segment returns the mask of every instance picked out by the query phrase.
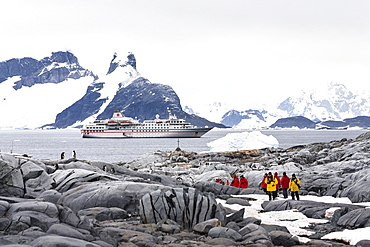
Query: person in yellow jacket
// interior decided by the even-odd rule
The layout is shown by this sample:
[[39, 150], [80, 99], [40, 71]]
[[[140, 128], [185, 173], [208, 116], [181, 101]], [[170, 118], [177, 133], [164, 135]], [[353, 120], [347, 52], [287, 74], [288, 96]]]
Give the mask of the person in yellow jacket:
[[300, 190], [300, 186], [301, 182], [300, 181], [296, 176], [295, 174], [292, 174], [291, 180], [290, 181], [289, 188], [291, 192], [292, 199], [293, 199], [294, 201], [296, 196], [297, 200], [299, 200], [299, 196], [298, 191]]
[[277, 189], [278, 183], [277, 179], [274, 176], [273, 177], [271, 172], [269, 172], [267, 177], [266, 177], [264, 182], [265, 182], [267, 186], [266, 191], [267, 189], [267, 194], [269, 195], [269, 199], [271, 202], [272, 198], [274, 201], [275, 197], [276, 199], [275, 192]]

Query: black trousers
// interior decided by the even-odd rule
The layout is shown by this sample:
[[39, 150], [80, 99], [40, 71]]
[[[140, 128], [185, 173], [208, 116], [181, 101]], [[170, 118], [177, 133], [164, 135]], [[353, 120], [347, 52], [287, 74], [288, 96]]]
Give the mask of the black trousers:
[[269, 196], [269, 198], [270, 202], [271, 200], [275, 200], [276, 196], [276, 192], [275, 194], [276, 191], [267, 191], [267, 193]]
[[288, 198], [288, 190], [286, 187], [285, 189], [283, 188], [282, 190], [284, 198]]
[[298, 191], [293, 191], [295, 192], [291, 192], [292, 199], [293, 199], [294, 201], [296, 196], [297, 200], [299, 200], [299, 196]]

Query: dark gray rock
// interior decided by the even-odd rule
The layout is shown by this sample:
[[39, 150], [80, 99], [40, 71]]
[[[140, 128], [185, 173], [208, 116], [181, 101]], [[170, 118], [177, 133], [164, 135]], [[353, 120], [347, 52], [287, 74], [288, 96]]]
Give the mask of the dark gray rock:
[[81, 216], [76, 213], [69, 208], [64, 206], [59, 206], [60, 214], [59, 218], [62, 223], [65, 223], [72, 226], [80, 229], [84, 229], [90, 231], [91, 231], [93, 227], [89, 220], [86, 216], [82, 215]]
[[117, 246], [118, 243], [123, 246], [129, 246], [129, 243], [136, 244], [134, 245], [141, 246], [153, 247], [156, 245], [161, 242], [158, 238], [147, 233], [113, 227], [105, 227], [105, 228], [98, 230], [98, 232], [97, 233], [101, 240], [110, 244]]
[[12, 217], [13, 214], [17, 212], [26, 211], [30, 212], [31, 211], [43, 213], [49, 217], [52, 218], [58, 218], [59, 214], [59, 212], [58, 207], [54, 204], [49, 202], [31, 201], [27, 201], [25, 202], [13, 203], [9, 208], [6, 214], [8, 218], [9, 217]]
[[239, 241], [243, 238], [242, 237], [237, 231], [230, 229], [226, 227], [214, 227], [213, 229], [212, 227], [208, 233], [208, 236], [214, 238], [224, 238], [231, 239], [235, 241]]
[[245, 209], [246, 208], [243, 208], [229, 216], [226, 217], [226, 224], [230, 222], [234, 222], [237, 223], [242, 221], [244, 217]]
[[126, 211], [120, 208], [114, 207], [107, 208], [103, 207], [94, 207], [96, 208], [91, 208], [80, 210], [78, 213], [79, 216], [84, 215], [88, 217], [90, 219], [95, 219], [98, 221], [112, 220], [125, 219], [128, 215]]
[[228, 222], [225, 227], [226, 227], [233, 230], [238, 231], [240, 230], [240, 228], [237, 224], [236, 222], [230, 221], [232, 222]]
[[[11, 232], [15, 231], [24, 230], [27, 228], [34, 226], [40, 227], [43, 231], [48, 231], [49, 227], [60, 222], [58, 218], [52, 218], [47, 215], [47, 214], [39, 212], [33, 211], [20, 211], [18, 212], [12, 213], [9, 218], [12, 222], [11, 226], [9, 227], [9, 231]], [[19, 224], [16, 225], [14, 224], [18, 223], [22, 224], [22, 228], [18, 228]], [[13, 227], [16, 226], [18, 227]]]
[[18, 233], [18, 235], [32, 238], [33, 239], [39, 238], [40, 237], [48, 235], [39, 227], [34, 226]]
[[7, 218], [0, 218], [0, 231], [4, 231], [8, 228], [11, 223], [11, 221]]
[[26, 236], [12, 235], [8, 235], [6, 236], [0, 236], [0, 246], [7, 246], [11, 245], [16, 246], [32, 246], [31, 243], [33, 240], [34, 239]]
[[60, 198], [62, 194], [59, 192], [55, 190], [47, 190], [43, 192], [36, 198], [42, 200], [56, 204]]
[[268, 232], [277, 231], [289, 233], [289, 230], [284, 226], [275, 225], [271, 225], [261, 224], [261, 228], [262, 227]]
[[273, 246], [270, 239], [268, 232], [262, 227], [258, 225], [251, 223], [250, 223], [238, 231], [242, 237], [243, 241], [258, 244], [264, 244], [267, 246]]
[[243, 189], [238, 188], [231, 186], [223, 185], [213, 182], [201, 181], [194, 183], [193, 187], [200, 191], [205, 192], [210, 192], [216, 195], [225, 195], [223, 194], [230, 195], [236, 195], [240, 194]]
[[62, 236], [77, 239], [85, 240], [86, 241], [90, 241], [94, 240], [94, 237], [91, 235], [85, 235], [80, 232], [72, 227], [68, 225], [64, 224], [54, 224], [48, 229], [46, 233], [51, 235], [52, 234], [60, 236]]
[[157, 229], [160, 231], [171, 234], [179, 233], [181, 231], [182, 227], [176, 222], [172, 220], [168, 219], [164, 220], [163, 220], [157, 223]]
[[355, 246], [358, 247], [370, 247], [370, 240], [362, 240], [358, 242], [357, 242]]
[[45, 236], [41, 237], [40, 237], [31, 242], [30, 245], [34, 247], [42, 247], [46, 246], [51, 247], [57, 247], [61, 246], [66, 247], [99, 247], [99, 245], [86, 241], [79, 239], [61, 236], [52, 235]]
[[58, 170], [51, 174], [50, 173], [50, 177], [55, 181], [55, 190], [62, 193], [79, 186], [93, 181], [104, 181], [115, 180], [117, 179], [103, 173], [100, 173], [93, 171], [81, 169], [69, 169], [67, 170]]
[[237, 204], [243, 206], [250, 206], [250, 203], [246, 200], [242, 198], [229, 198], [226, 200], [226, 204]]
[[63, 194], [58, 203], [66, 206], [70, 208], [75, 212], [84, 209], [98, 207], [117, 207], [125, 210], [129, 213], [137, 213], [139, 201], [142, 196], [147, 193], [153, 191], [166, 188], [165, 186], [161, 185], [142, 183], [138, 183], [122, 181], [100, 181], [102, 182], [89, 183], [82, 185], [79, 187], [69, 190], [68, 193]]
[[40, 162], [28, 158], [22, 157], [15, 157], [9, 154], [3, 154], [3, 152], [0, 156], [0, 194], [3, 196], [8, 196], [23, 197], [34, 198], [44, 191], [52, 188], [53, 181], [48, 175], [46, 171], [46, 166]]
[[243, 218], [243, 220], [238, 222], [237, 221], [237, 225], [241, 228], [242, 228], [248, 224], [252, 223], [258, 225], [262, 224], [261, 223], [261, 219], [259, 219], [252, 217], [246, 217], [248, 218]]
[[353, 210], [345, 214], [341, 217], [339, 219], [337, 223], [337, 225], [347, 227], [361, 228], [362, 227], [369, 227], [370, 225], [370, 208], [366, 208], [362, 209], [359, 209]]
[[0, 217], [4, 216], [5, 213], [8, 209], [10, 205], [9, 206], [9, 202], [0, 200]]
[[289, 233], [281, 231], [271, 231], [269, 234], [271, 238], [272, 243], [277, 246], [281, 246], [288, 247], [298, 245], [300, 243], [297, 237], [294, 237]]
[[193, 226], [193, 230], [196, 232], [204, 234], [207, 234], [211, 228], [216, 227], [220, 227], [221, 225], [221, 221], [215, 218], [214, 219], [210, 219], [199, 223]]
[[[231, 239], [227, 238], [215, 238], [208, 240], [204, 243], [210, 246], [240, 246], [240, 244]], [[201, 246], [203, 246], [202, 244]]]

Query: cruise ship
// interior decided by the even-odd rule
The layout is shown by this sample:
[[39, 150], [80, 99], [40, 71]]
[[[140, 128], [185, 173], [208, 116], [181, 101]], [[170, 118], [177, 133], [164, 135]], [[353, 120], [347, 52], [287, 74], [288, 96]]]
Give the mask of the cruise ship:
[[145, 120], [141, 122], [130, 117], [126, 117], [119, 111], [114, 111], [112, 118], [103, 120], [97, 120], [84, 126], [81, 130], [82, 137], [85, 138], [198, 138], [202, 136], [212, 129], [207, 126], [203, 128], [194, 126], [183, 119], [179, 119], [174, 115], [169, 112], [169, 119], [160, 119], [158, 114], [154, 120]]

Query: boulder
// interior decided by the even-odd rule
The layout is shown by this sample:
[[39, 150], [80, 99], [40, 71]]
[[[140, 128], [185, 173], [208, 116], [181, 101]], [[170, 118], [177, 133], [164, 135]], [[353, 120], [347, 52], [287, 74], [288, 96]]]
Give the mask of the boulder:
[[86, 215], [90, 220], [94, 219], [98, 221], [112, 220], [125, 219], [128, 215], [126, 211], [120, 208], [114, 207], [107, 208], [105, 207], [96, 207], [92, 208], [84, 209], [77, 212], [79, 216]]
[[197, 232], [204, 234], [207, 234], [211, 228], [216, 227], [220, 227], [221, 225], [221, 221], [215, 218], [214, 219], [210, 219], [199, 223], [194, 226], [193, 229], [196, 233]]
[[188, 188], [184, 189], [180, 188], [175, 188], [170, 190], [158, 190], [144, 195], [140, 201], [139, 210], [141, 218], [144, 223], [157, 223], [162, 220], [170, 219], [176, 222], [186, 229], [190, 229], [195, 225], [199, 223], [216, 217], [217, 203], [213, 194], [204, 194], [193, 188]]
[[0, 201], [0, 217], [4, 216], [5, 213], [8, 209], [10, 205], [9, 202], [1, 200]]
[[242, 198], [229, 198], [226, 200], [226, 204], [237, 204], [243, 206], [251, 206], [250, 203], [246, 200]]
[[76, 213], [80, 210], [89, 208], [102, 207], [117, 207], [125, 210], [129, 213], [137, 213], [138, 209], [139, 201], [144, 194], [160, 189], [168, 188], [162, 185], [143, 183], [138, 183], [123, 181], [99, 181], [97, 182], [84, 184], [76, 188], [70, 190], [62, 195], [57, 203], [69, 207]]
[[157, 228], [158, 230], [166, 233], [171, 234], [179, 233], [181, 230], [181, 226], [176, 222], [172, 220], [168, 219], [164, 220], [163, 220], [157, 223]]
[[202, 192], [210, 192], [216, 195], [236, 195], [240, 194], [243, 189], [237, 188], [232, 186], [219, 184], [219, 183], [204, 181], [199, 181], [193, 185], [193, 187]]
[[227, 238], [213, 238], [207, 241], [204, 243], [210, 246], [240, 246], [240, 244], [231, 239]]
[[226, 222], [225, 222], [226, 224], [230, 222], [234, 222], [237, 223], [242, 221], [244, 217], [245, 209], [246, 208], [243, 208], [238, 211], [234, 213], [229, 216], [226, 217]]
[[69, 208], [64, 206], [61, 206], [59, 205], [60, 216], [59, 217], [60, 221], [67, 224], [80, 229], [84, 229], [90, 231], [92, 231], [93, 226], [92, 225], [87, 217], [83, 215], [79, 215]]
[[97, 233], [100, 239], [105, 242], [115, 246], [130, 246], [129, 243], [136, 244], [134, 246], [140, 246], [153, 247], [157, 245], [157, 244], [161, 242], [158, 238], [147, 233], [136, 231], [124, 229], [113, 227], [105, 227], [105, 228], [98, 230]]
[[47, 190], [41, 193], [37, 198], [38, 199], [42, 200], [56, 204], [60, 198], [62, 194], [59, 192], [55, 190], [51, 189], [52, 190]]
[[13, 214], [17, 212], [26, 211], [30, 212], [34, 211], [35, 212], [39, 212], [44, 214], [51, 218], [59, 218], [59, 211], [56, 205], [52, 203], [48, 202], [32, 201], [24, 201], [26, 202], [13, 203], [9, 208], [6, 214], [8, 218], [9, 217], [12, 217]]
[[94, 171], [87, 170], [81, 169], [70, 169], [66, 170], [57, 170], [49, 176], [55, 181], [55, 190], [62, 193], [79, 186], [85, 184], [89, 182], [97, 181], [110, 180], [116, 180], [116, 178], [114, 178], [108, 175], [105, 175], [105, 173], [98, 173]]
[[250, 223], [238, 231], [240, 235], [241, 235], [244, 242], [250, 242], [258, 244], [259, 243], [264, 244], [267, 246], [273, 246], [270, 239], [268, 232], [262, 227], [258, 225], [251, 223]]
[[48, 234], [52, 234], [60, 236], [63, 236], [71, 238], [79, 239], [87, 241], [91, 241], [94, 240], [94, 237], [90, 235], [85, 235], [80, 232], [72, 227], [68, 225], [64, 224], [54, 224], [48, 229], [46, 233]]
[[2, 154], [0, 157], [0, 194], [3, 196], [10, 196], [23, 197], [34, 198], [44, 191], [52, 188], [53, 181], [48, 175], [46, 171], [46, 166], [40, 162], [32, 159], [21, 157], [15, 157], [9, 154]]
[[243, 238], [242, 237], [237, 231], [224, 227], [215, 227], [209, 230], [211, 231], [208, 232], [208, 236], [214, 238], [224, 238], [231, 239], [235, 241], [239, 241]]
[[269, 234], [271, 238], [272, 243], [277, 246], [281, 246], [288, 247], [298, 245], [300, 243], [297, 237], [294, 237], [289, 233], [281, 231], [271, 231]]
[[94, 243], [79, 239], [62, 236], [50, 235], [46, 236], [43, 236], [36, 239], [30, 243], [31, 246], [36, 247], [42, 247], [46, 246], [51, 247], [57, 247], [61, 246], [66, 247], [99, 247], [100, 245]]
[[355, 228], [368, 227], [370, 226], [370, 208], [361, 208], [363, 209], [359, 209], [353, 210], [347, 213], [340, 217], [337, 223], [337, 225], [345, 227], [351, 227]]

